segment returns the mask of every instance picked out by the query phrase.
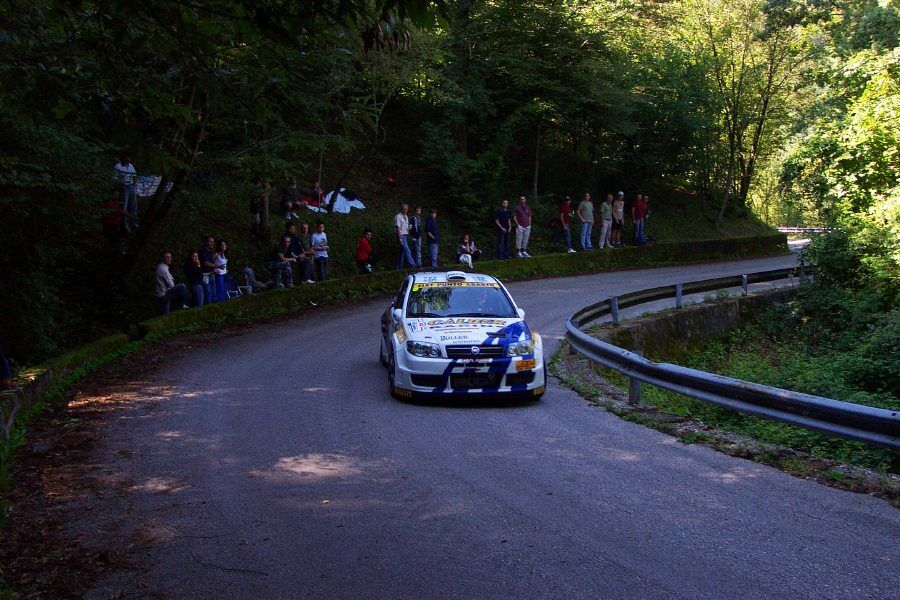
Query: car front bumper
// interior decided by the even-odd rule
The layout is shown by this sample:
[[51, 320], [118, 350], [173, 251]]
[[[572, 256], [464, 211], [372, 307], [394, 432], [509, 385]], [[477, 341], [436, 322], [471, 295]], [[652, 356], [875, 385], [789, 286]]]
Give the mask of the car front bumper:
[[534, 354], [520, 357], [505, 357], [472, 360], [466, 359], [427, 358], [417, 357], [401, 349], [396, 353], [395, 388], [397, 395], [406, 397], [430, 395], [495, 395], [509, 397], [536, 397], [543, 393], [546, 385], [543, 355], [539, 348]]

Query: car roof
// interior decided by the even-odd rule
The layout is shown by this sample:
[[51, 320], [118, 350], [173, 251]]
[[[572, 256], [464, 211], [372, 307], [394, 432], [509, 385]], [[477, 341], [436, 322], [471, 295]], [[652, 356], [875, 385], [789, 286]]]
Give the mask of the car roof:
[[499, 282], [496, 278], [490, 275], [477, 273], [468, 273], [461, 271], [453, 271], [449, 271], [417, 272], [413, 274], [413, 282], [418, 283], [470, 282]]

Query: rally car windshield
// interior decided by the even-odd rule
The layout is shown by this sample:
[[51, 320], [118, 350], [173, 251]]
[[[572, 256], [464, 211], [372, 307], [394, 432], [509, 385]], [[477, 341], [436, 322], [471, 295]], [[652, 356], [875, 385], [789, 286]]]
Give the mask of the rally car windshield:
[[512, 318], [517, 317], [516, 311], [508, 297], [496, 283], [454, 282], [443, 282], [439, 283], [414, 283], [407, 304], [407, 317], [458, 317], [462, 316]]

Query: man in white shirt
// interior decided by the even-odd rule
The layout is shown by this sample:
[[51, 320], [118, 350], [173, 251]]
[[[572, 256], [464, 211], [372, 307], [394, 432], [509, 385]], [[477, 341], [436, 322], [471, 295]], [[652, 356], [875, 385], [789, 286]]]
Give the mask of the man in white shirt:
[[161, 261], [157, 266], [155, 273], [155, 282], [156, 286], [155, 293], [158, 303], [160, 315], [165, 315], [169, 314], [172, 299], [175, 298], [176, 306], [187, 309], [188, 307], [185, 303], [187, 292], [185, 284], [175, 284], [174, 280], [170, 272], [169, 267], [172, 261], [172, 256], [170, 252], [164, 252], [161, 257]]
[[118, 187], [123, 210], [133, 217], [123, 216], [122, 220], [124, 229], [129, 232], [138, 227], [137, 216], [138, 211], [136, 190], [137, 184], [137, 178], [136, 171], [131, 161], [130, 156], [123, 154], [118, 162], [115, 166], [115, 179]]
[[400, 248], [400, 252], [397, 264], [397, 269], [404, 269], [404, 260], [408, 263], [410, 267], [416, 267], [420, 266], [415, 260], [412, 255], [408, 243], [409, 228], [408, 209], [408, 204], [402, 204], [400, 208], [400, 212], [395, 216], [393, 221], [395, 232]]

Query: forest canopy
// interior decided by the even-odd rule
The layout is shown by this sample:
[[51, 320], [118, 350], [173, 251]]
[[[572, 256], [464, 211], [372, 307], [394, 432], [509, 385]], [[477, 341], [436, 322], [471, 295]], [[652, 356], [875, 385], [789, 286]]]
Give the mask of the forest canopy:
[[[412, 149], [404, 159], [440, 174], [460, 217], [479, 217], [484, 201], [512, 189], [543, 192], [595, 185], [659, 183], [689, 190], [717, 212], [714, 226], [754, 211], [772, 225], [829, 225], [843, 229], [880, 289], [895, 295], [900, 254], [900, 189], [898, 183], [900, 20], [897, 0], [525, 0], [341, 0], [241, 2], [13, 0], [5, 3], [0, 28], [0, 269], [17, 282], [0, 287], [1, 341], [19, 362], [38, 360], [128, 320], [134, 268], [169, 224], [191, 208], [189, 191], [199, 174], [216, 173], [244, 183], [252, 174], [276, 182], [297, 168], [316, 172], [325, 156], [346, 172], [381, 153], [386, 140]], [[142, 210], [142, 226], [120, 257], [105, 257], [97, 225], [101, 205], [109, 194], [111, 166], [121, 152], [129, 152], [143, 172], [160, 174], [164, 182]]]

